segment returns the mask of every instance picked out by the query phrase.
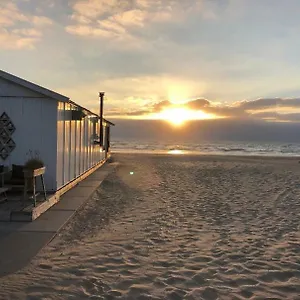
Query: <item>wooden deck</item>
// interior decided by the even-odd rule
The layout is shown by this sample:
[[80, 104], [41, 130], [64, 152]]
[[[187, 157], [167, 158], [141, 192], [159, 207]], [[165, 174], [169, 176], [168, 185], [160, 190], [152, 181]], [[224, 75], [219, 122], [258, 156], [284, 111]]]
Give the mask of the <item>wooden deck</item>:
[[[0, 221], [13, 221], [12, 219], [13, 215], [27, 214], [31, 211], [33, 210], [33, 201], [30, 197], [24, 201], [22, 198], [23, 198], [23, 192], [12, 192], [8, 191], [7, 194], [7, 201], [4, 201], [0, 202]], [[45, 201], [43, 195], [38, 195], [37, 198], [37, 207], [41, 205]], [[52, 197], [53, 197], [53, 193], [52, 195], [48, 195], [46, 202], [47, 201]]]
[[[23, 190], [11, 192], [10, 190], [7, 194], [7, 201], [0, 203], [0, 222], [3, 221], [9, 222], [10, 221], [30, 222], [36, 219], [59, 201], [61, 196], [73, 188], [103, 165], [108, 160], [103, 160], [83, 174], [56, 192], [51, 194], [47, 193], [45, 201], [43, 193], [37, 195], [36, 200], [36, 206], [34, 206], [34, 202], [31, 196], [24, 201]], [[109, 155], [108, 159], [111, 157]]]

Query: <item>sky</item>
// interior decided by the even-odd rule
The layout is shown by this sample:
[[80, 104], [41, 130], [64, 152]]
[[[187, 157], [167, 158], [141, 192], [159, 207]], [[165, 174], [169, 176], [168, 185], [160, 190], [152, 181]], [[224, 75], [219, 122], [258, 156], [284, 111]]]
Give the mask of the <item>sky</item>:
[[299, 61], [300, 45], [300, 4], [298, 0], [136, 0], [0, 0], [0, 69], [34, 82], [70, 97], [74, 101], [92, 110], [98, 111], [98, 91], [106, 91], [105, 116], [113, 118], [146, 118], [149, 114], [158, 113], [171, 106], [181, 107], [220, 117], [275, 122], [300, 122], [300, 65]]

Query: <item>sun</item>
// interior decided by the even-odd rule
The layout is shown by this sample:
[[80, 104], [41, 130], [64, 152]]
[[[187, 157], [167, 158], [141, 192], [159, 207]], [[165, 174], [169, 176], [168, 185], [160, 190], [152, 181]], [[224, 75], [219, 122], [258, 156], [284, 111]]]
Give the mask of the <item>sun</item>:
[[170, 108], [163, 110], [160, 114], [161, 119], [165, 120], [177, 126], [181, 125], [186, 121], [190, 119], [191, 115], [191, 111], [187, 109], [183, 108], [179, 108], [173, 107], [175, 108]]
[[186, 121], [193, 120], [199, 120], [210, 119], [214, 117], [213, 115], [204, 112], [199, 110], [196, 111], [182, 107], [171, 107], [165, 109], [158, 114], [158, 119], [165, 120], [175, 126], [179, 126], [183, 125]]

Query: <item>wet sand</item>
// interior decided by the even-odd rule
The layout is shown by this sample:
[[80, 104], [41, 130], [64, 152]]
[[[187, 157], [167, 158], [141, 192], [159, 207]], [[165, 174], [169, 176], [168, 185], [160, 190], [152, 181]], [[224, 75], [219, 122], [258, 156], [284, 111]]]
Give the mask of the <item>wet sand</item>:
[[300, 168], [299, 159], [176, 155], [117, 154], [113, 158], [120, 163], [115, 172], [106, 179], [96, 193], [52, 242], [41, 251], [27, 267], [15, 274], [0, 278], [0, 299], [267, 299], [300, 299]]

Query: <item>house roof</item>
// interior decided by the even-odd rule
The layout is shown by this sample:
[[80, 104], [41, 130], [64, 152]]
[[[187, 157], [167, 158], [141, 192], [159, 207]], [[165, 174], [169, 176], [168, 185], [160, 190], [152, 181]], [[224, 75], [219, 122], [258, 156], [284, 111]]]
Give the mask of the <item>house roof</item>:
[[4, 79], [12, 82], [29, 89], [33, 91], [46, 96], [55, 100], [63, 102], [68, 102], [69, 98], [65, 96], [33, 83], [21, 78], [6, 72], [2, 70], [0, 70], [0, 77]]
[[113, 126], [115, 126], [115, 124], [111, 122], [106, 119], [104, 119], [104, 121]]
[[[0, 78], [2, 78], [9, 81], [29, 89], [33, 91], [46, 96], [55, 100], [63, 102], [71, 103], [81, 108], [98, 117], [100, 116], [87, 109], [70, 100], [70, 98], [45, 88], [21, 78], [6, 72], [2, 70], [0, 70]], [[113, 123], [105, 119], [104, 120], [104, 121], [113, 126], [116, 126]]]

